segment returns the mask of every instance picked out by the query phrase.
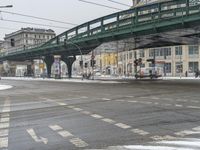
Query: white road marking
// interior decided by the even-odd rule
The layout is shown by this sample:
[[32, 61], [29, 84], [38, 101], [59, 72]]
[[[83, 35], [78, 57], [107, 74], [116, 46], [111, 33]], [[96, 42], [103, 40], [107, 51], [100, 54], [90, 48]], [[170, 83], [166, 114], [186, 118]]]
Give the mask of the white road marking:
[[200, 107], [196, 106], [187, 106], [187, 108], [200, 109]]
[[9, 116], [10, 108], [10, 102], [9, 98], [7, 98], [4, 103], [3, 109], [2, 110], [2, 114], [0, 120], [0, 149], [2, 148], [6, 149], [4, 148], [8, 148], [8, 139], [9, 141], [8, 137], [9, 135], [10, 119], [10, 114]]
[[8, 137], [0, 137], [0, 148], [8, 148]]
[[92, 114], [91, 116], [95, 118], [100, 119], [104, 117], [97, 114]]
[[131, 128], [131, 126], [121, 123], [118, 123], [114, 124], [118, 127], [119, 127], [123, 129], [127, 129]]
[[92, 113], [88, 111], [82, 111], [82, 113], [86, 115], [90, 115]]
[[152, 139], [157, 141], [168, 140], [173, 140], [178, 138], [168, 135], [162, 136], [155, 135], [157, 136], [155, 136], [149, 137]]
[[82, 111], [82, 109], [80, 108], [73, 108], [73, 110], [78, 111]]
[[73, 136], [71, 133], [65, 130], [61, 131], [60, 131], [57, 133], [63, 137], [68, 137]]
[[82, 140], [78, 138], [75, 138], [68, 140], [77, 147], [83, 148], [81, 147], [86, 147], [89, 145], [87, 143]]
[[57, 125], [51, 125], [48, 127], [55, 131], [62, 130], [63, 128]]
[[145, 130], [137, 129], [132, 129], [131, 131], [134, 133], [144, 136], [149, 135], [149, 132], [143, 131]]
[[75, 108], [75, 106], [66, 106], [71, 109]]
[[68, 131], [64, 130], [61, 126], [57, 125], [51, 125], [49, 126], [52, 130], [56, 131], [59, 130], [57, 133], [64, 138], [68, 138], [69, 139], [69, 143], [70, 142], [77, 147], [81, 148], [86, 147], [89, 145], [84, 141], [81, 139], [76, 137], [71, 133]]
[[183, 105], [175, 104], [176, 107], [183, 107]]
[[199, 101], [195, 100], [191, 100], [191, 102], [195, 103], [199, 103]]
[[47, 144], [48, 143], [48, 139], [40, 136], [40, 137], [37, 136], [34, 130], [34, 129], [31, 128], [26, 130], [28, 133], [32, 138], [35, 142]]
[[128, 101], [128, 102], [133, 103], [138, 103], [138, 101], [130, 100], [132, 101]]
[[9, 122], [10, 120], [10, 118], [1, 118], [0, 121], [1, 123], [5, 122]]
[[101, 119], [104, 120], [102, 121], [112, 124], [114, 124], [116, 121], [113, 120], [108, 118]]
[[0, 137], [3, 137], [8, 136], [8, 129], [4, 129], [0, 130]]
[[112, 99], [106, 98], [102, 98], [102, 100], [109, 101]]
[[62, 106], [66, 106], [67, 104], [66, 103], [58, 102], [58, 104]]
[[1, 123], [0, 121], [0, 129], [1, 129], [9, 128], [9, 123], [8, 122], [4, 123]]
[[183, 137], [187, 135], [189, 135], [200, 134], [200, 131], [199, 131], [185, 130], [184, 131], [176, 132], [175, 135], [182, 136]]

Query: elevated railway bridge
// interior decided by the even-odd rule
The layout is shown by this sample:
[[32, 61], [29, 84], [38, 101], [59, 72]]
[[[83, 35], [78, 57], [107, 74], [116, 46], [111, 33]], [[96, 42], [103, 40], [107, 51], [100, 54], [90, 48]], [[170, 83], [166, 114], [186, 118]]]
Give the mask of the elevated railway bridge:
[[147, 48], [165, 46], [169, 46], [191, 44], [200, 44], [200, 3], [196, 0], [168, 0], [141, 6], [140, 6], [123, 11], [115, 13], [84, 23], [69, 30], [59, 35], [42, 45], [23, 49], [17, 49], [11, 53], [0, 53], [0, 61], [10, 60], [13, 61], [23, 61], [43, 58], [46, 64], [48, 75], [51, 76], [51, 67], [54, 61], [53, 55], [60, 55], [62, 60], [66, 63], [68, 67], [69, 77], [71, 77], [71, 67], [76, 58], [75, 56], [87, 54], [103, 43], [108, 42], [130, 38], [133, 38], [134, 49], [143, 48]]

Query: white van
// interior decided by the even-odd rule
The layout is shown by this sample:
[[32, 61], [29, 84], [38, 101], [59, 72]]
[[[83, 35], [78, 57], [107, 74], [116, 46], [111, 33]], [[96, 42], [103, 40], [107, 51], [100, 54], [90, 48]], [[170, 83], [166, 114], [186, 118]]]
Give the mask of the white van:
[[135, 76], [136, 80], [137, 78], [141, 78], [150, 77], [151, 79], [155, 78], [162, 77], [163, 73], [163, 68], [159, 67], [148, 67], [146, 68], [141, 68]]

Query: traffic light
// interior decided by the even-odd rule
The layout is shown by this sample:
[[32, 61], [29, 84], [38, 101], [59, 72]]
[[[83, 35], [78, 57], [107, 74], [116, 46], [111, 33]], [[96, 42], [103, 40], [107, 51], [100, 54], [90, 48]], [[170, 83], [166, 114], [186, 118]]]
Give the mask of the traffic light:
[[139, 58], [138, 61], [139, 64], [142, 64], [142, 58]]
[[82, 60], [78, 63], [80, 63], [80, 67], [83, 67], [83, 60]]
[[85, 63], [85, 68], [87, 68], [88, 67], [88, 63]]
[[134, 66], [138, 66], [138, 59], [137, 59], [135, 60], [134, 61]]
[[147, 59], [147, 62], [152, 62], [150, 63], [155, 64], [155, 59]]
[[96, 63], [97, 62], [93, 59], [91, 59], [90, 64], [91, 67], [95, 67], [94, 66]]

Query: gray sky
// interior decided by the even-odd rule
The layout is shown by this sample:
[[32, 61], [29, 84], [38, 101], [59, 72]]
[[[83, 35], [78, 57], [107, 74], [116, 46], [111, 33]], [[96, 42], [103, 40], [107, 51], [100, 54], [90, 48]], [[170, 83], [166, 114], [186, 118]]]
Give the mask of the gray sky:
[[[117, 12], [117, 10], [102, 7], [93, 5], [91, 4], [84, 3], [77, 0], [0, 0], [0, 6], [6, 5], [10, 4], [13, 5], [13, 8], [4, 8], [0, 9], [0, 10], [18, 13], [35, 16], [51, 19], [74, 23], [76, 24], [80, 24], [102, 16]], [[26, 24], [22, 24], [10, 22], [5, 22], [7, 21], [0, 20], [0, 40], [2, 40], [5, 35], [18, 30], [24, 27], [46, 28], [50, 28], [54, 30], [58, 34], [63, 32], [67, 30], [68, 29], [61, 29], [50, 27], [39, 26]], [[15, 15], [8, 14], [1, 12], [0, 17], [2, 19], [22, 21], [37, 23], [51, 25], [56, 26], [60, 26], [68, 28], [74, 27], [70, 25], [69, 25], [52, 22], [39, 20], [31, 18], [23, 17]], [[110, 2], [106, 0], [87, 0], [89, 1], [103, 4], [109, 6], [116, 7], [122, 9], [128, 9], [128, 7], [120, 5]], [[115, 1], [131, 5], [132, 1], [133, 0], [115, 0]]]

